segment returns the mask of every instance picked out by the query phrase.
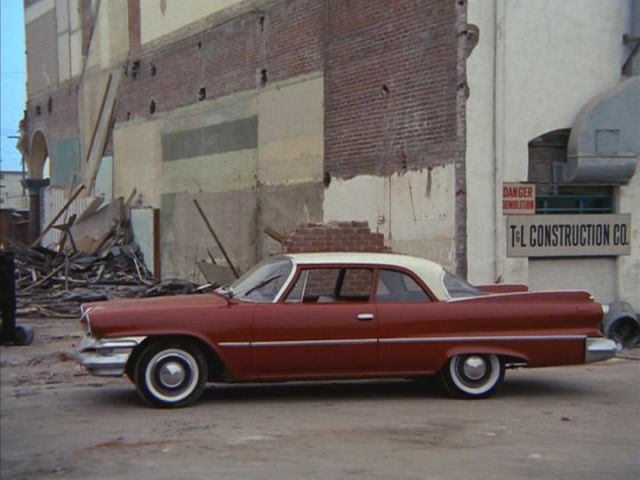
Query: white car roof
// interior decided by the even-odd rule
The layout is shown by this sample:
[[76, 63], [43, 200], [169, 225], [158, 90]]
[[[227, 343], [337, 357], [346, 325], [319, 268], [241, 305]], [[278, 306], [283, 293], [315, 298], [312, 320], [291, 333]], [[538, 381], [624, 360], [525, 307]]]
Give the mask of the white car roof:
[[442, 282], [444, 270], [441, 265], [426, 259], [405, 255], [389, 253], [336, 252], [324, 252], [320, 253], [302, 253], [284, 254], [296, 264], [312, 265], [333, 264], [370, 264], [382, 266], [394, 266], [404, 268], [416, 274], [439, 300], [447, 300], [449, 296]]

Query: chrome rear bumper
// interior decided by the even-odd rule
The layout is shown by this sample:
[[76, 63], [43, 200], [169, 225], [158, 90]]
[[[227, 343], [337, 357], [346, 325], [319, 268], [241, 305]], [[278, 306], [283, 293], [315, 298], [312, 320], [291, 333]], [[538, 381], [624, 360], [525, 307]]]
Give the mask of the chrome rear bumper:
[[598, 337], [587, 337], [585, 344], [585, 363], [595, 362], [605, 360], [614, 356], [619, 349], [617, 343], [610, 339]]
[[143, 342], [146, 338], [145, 336], [135, 337], [122, 337], [97, 339], [90, 335], [86, 335], [76, 347], [75, 350], [76, 357], [81, 365], [91, 374], [97, 376], [112, 376], [116, 377], [124, 374], [126, 365], [133, 348]]

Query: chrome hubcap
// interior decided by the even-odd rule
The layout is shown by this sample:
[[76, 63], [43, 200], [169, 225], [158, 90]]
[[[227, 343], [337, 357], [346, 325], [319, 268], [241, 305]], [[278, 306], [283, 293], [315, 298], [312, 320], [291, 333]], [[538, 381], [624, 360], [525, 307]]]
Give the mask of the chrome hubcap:
[[485, 361], [480, 357], [475, 355], [466, 358], [463, 365], [463, 370], [464, 374], [468, 379], [473, 380], [479, 380], [486, 374], [487, 370], [487, 366]]
[[163, 364], [159, 373], [159, 378], [163, 385], [170, 388], [175, 387], [179, 385], [184, 381], [185, 377], [185, 371], [183, 366], [177, 362], [171, 361]]

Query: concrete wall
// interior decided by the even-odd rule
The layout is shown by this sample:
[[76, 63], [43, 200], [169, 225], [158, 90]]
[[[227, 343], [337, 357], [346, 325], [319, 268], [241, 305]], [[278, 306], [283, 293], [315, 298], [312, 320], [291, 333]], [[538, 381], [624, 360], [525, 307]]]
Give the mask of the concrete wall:
[[110, 202], [113, 198], [113, 156], [104, 156], [102, 158], [97, 172], [94, 192], [95, 196], [100, 196], [104, 198], [105, 203]]
[[113, 196], [127, 198], [135, 188], [140, 195], [142, 204], [156, 208], [160, 208], [161, 202], [162, 156], [161, 135], [163, 124], [163, 120], [140, 122], [123, 125], [116, 125], [113, 134], [114, 163], [113, 168]]
[[140, 0], [141, 22], [141, 43], [143, 44], [160, 38], [192, 23], [231, 6], [242, 3], [242, 0], [191, 0], [187, 1], [173, 0]]
[[618, 199], [620, 212], [626, 212], [631, 214], [631, 249], [632, 255], [618, 257], [617, 262], [617, 285], [619, 297], [631, 303], [638, 312], [640, 312], [640, 172], [636, 171], [628, 185], [619, 187], [619, 192]]
[[619, 298], [619, 293], [617, 283], [617, 276], [616, 259], [609, 257], [591, 258], [587, 261], [577, 258], [533, 259], [529, 260], [529, 284], [531, 289], [536, 290], [585, 290], [594, 294], [596, 301], [606, 303], [612, 302]]
[[29, 98], [45, 90], [57, 87], [58, 81], [58, 57], [55, 0], [41, 0], [41, 1], [25, 9], [25, 24], [27, 59], [27, 91]]
[[[113, 155], [113, 195], [127, 197], [134, 187], [141, 193], [141, 204], [161, 209], [162, 275], [199, 278], [194, 262], [207, 257], [207, 249], [221, 258], [192, 201], [198, 200], [241, 270], [279, 247], [261, 233], [267, 226], [288, 235], [300, 224], [336, 220], [370, 220], [399, 251], [438, 258], [451, 269], [463, 257], [454, 251], [463, 218], [455, 218], [464, 202], [463, 141], [460, 128], [464, 110], [463, 92], [464, 68], [459, 49], [465, 6], [457, 2], [360, 0], [339, 3], [327, 0], [149, 1], [102, 0], [97, 11], [81, 9], [83, 25], [97, 19], [83, 75], [55, 92], [54, 105], [73, 103], [84, 169], [110, 71], [122, 71], [111, 146], [108, 141], [105, 156]], [[29, 130], [39, 126], [53, 144], [62, 137], [51, 117], [31, 116], [34, 107], [46, 104], [46, 95], [31, 97]], [[75, 0], [59, 0], [60, 44], [71, 47], [71, 13]], [[369, 207], [361, 216], [361, 199], [370, 197], [383, 213]], [[61, 70], [72, 74], [71, 54]], [[82, 27], [84, 41], [88, 30]]]
[[195, 266], [195, 261], [207, 258], [207, 248], [221, 262], [222, 256], [194, 205], [193, 200], [198, 200], [232, 259], [241, 270], [246, 270], [258, 259], [270, 253], [273, 247], [262, 233], [263, 228], [270, 227], [282, 232], [289, 232], [302, 223], [321, 220], [323, 148], [323, 77], [316, 74], [276, 83], [258, 91], [249, 91], [175, 110], [163, 115], [162, 144], [161, 216], [162, 276], [180, 275], [182, 271], [195, 280], [200, 278]]
[[258, 181], [263, 185], [287, 185], [312, 182], [322, 182], [324, 170], [324, 84], [322, 75], [313, 75], [306, 78], [297, 78], [290, 82], [283, 82], [261, 91], [258, 97], [259, 126], [258, 133], [260, 160], [258, 171]]
[[82, 65], [82, 35], [80, 17], [80, 7], [79, 0], [56, 0], [57, 45], [58, 49], [58, 80], [62, 82], [81, 73]]
[[108, 68], [127, 59], [129, 47], [128, 11], [127, 0], [109, 0], [100, 2], [97, 9], [97, 16], [89, 50], [86, 62], [88, 68], [96, 67], [103, 68]]
[[455, 270], [455, 177], [454, 165], [447, 165], [387, 177], [369, 176], [359, 176], [349, 180], [333, 180], [325, 192], [323, 207], [323, 222], [354, 220], [367, 221], [373, 231], [384, 233], [386, 243], [395, 252], [424, 257], [440, 263], [450, 270]]
[[159, 234], [156, 230], [156, 211], [152, 208], [133, 208], [131, 211], [131, 227], [136, 242], [142, 253], [145, 265], [154, 276], [159, 277], [161, 273], [155, 270], [156, 260], [156, 256], [160, 254], [156, 249], [157, 245], [156, 238]]
[[[542, 263], [537, 263], [530, 277], [527, 259], [506, 259], [505, 219], [501, 211], [501, 187], [503, 181], [527, 181], [528, 141], [551, 130], [571, 128], [581, 109], [593, 98], [620, 81], [620, 70], [625, 58], [625, 48], [620, 37], [629, 29], [630, 3], [626, 0], [599, 1], [595, 0], [571, 0], [560, 2], [511, 2], [507, 0], [480, 1], [469, 0], [468, 21], [479, 26], [479, 41], [467, 62], [467, 76], [470, 92], [467, 104], [467, 213], [469, 278], [476, 282], [491, 282], [501, 277], [504, 281], [523, 282], [542, 278], [539, 274]], [[594, 277], [607, 278], [610, 273], [610, 261], [592, 264]], [[628, 260], [620, 259], [621, 272], [615, 274], [618, 279], [627, 276]], [[571, 286], [573, 266], [563, 277], [565, 287]], [[604, 298], [610, 294], [608, 287], [595, 287]], [[620, 202], [620, 212], [630, 212], [628, 203]], [[629, 288], [620, 288], [619, 295], [628, 295]], [[624, 187], [637, 194], [635, 187]], [[591, 260], [581, 260], [590, 265]]]

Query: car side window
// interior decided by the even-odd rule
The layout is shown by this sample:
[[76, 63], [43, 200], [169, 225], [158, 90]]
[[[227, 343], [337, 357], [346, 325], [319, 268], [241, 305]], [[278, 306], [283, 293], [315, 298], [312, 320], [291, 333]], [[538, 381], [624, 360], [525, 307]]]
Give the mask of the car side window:
[[429, 297], [416, 281], [409, 275], [402, 272], [390, 270], [380, 270], [379, 272], [376, 293], [376, 302], [426, 302], [431, 301]]
[[311, 268], [302, 270], [295, 284], [286, 299], [286, 303], [321, 303], [344, 302], [369, 302], [373, 273], [372, 269], [356, 268]]

